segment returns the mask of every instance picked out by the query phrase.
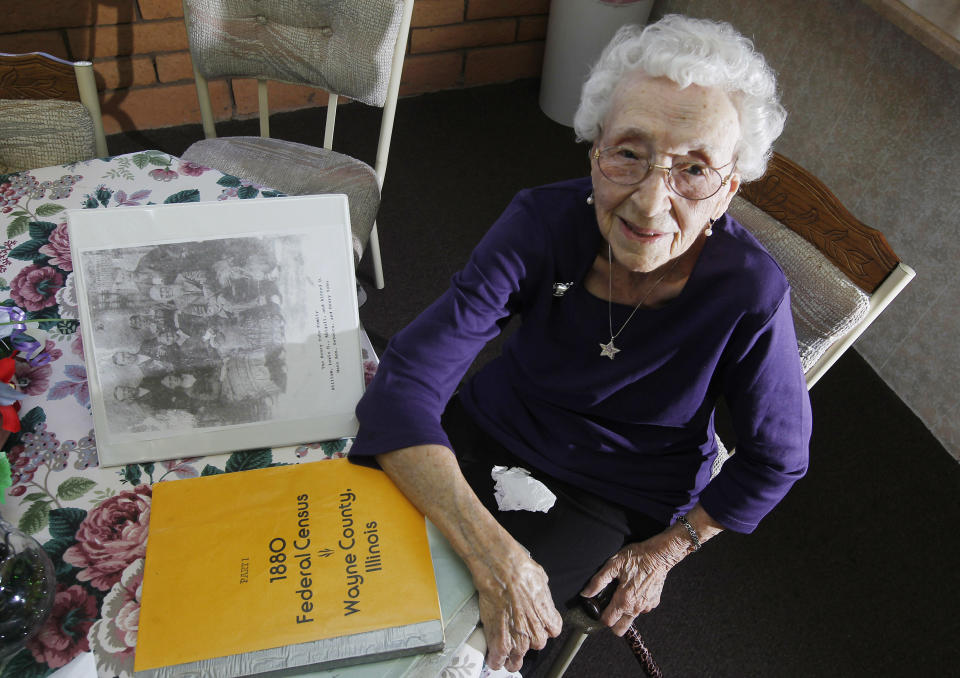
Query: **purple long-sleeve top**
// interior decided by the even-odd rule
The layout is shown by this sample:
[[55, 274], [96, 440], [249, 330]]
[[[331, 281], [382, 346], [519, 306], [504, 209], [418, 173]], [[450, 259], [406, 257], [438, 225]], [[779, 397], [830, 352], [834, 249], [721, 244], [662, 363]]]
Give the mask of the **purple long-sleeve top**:
[[[585, 203], [592, 186], [587, 177], [520, 192], [474, 250], [465, 268], [453, 277], [449, 290], [389, 342], [375, 377], [356, 409], [361, 428], [349, 455], [355, 459], [420, 444], [451, 445], [440, 423], [441, 413], [477, 354], [512, 314], [523, 320], [498, 356], [459, 388], [464, 406], [481, 427], [532, 468], [668, 523], [697, 503], [728, 529], [750, 533], [807, 469], [811, 415], [790, 309], [789, 287], [778, 265], [749, 232], [727, 215], [717, 221], [681, 294], [659, 309], [640, 308], [615, 341], [620, 351], [613, 360], [600, 356], [600, 344], [609, 341], [608, 302], [589, 293], [582, 284], [602, 244], [593, 208]], [[725, 396], [737, 437], [736, 453], [711, 480], [711, 465], [717, 453], [714, 431], [715, 404]], [[613, 327], [619, 328], [633, 308], [613, 304]], [[562, 296], [553, 296], [556, 282], [575, 284]]]

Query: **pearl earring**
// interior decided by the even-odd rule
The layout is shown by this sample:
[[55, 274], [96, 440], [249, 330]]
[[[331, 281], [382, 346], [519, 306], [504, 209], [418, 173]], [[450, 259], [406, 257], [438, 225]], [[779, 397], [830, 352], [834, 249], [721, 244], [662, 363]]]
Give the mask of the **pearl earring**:
[[593, 205], [594, 203], [594, 196], [592, 192], [587, 198], [585, 202], [589, 205]]
[[704, 232], [706, 237], [710, 237], [713, 233], [712, 226], [715, 222], [717, 220], [713, 219], [708, 219], [709, 224], [707, 228]]

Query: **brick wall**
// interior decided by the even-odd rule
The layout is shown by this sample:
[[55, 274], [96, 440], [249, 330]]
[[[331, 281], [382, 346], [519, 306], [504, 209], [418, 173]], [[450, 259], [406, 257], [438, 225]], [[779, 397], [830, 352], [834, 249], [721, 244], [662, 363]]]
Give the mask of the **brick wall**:
[[[200, 122], [200, 118], [180, 0], [35, 0], [6, 3], [6, 19], [0, 26], [0, 52], [44, 51], [70, 60], [92, 59], [99, 84], [105, 128], [108, 134], [123, 130], [146, 129]], [[401, 95], [507, 81], [540, 75], [549, 0], [416, 0], [401, 86]], [[248, 80], [222, 80], [209, 83], [216, 119], [252, 117], [256, 114], [256, 82]], [[271, 111], [281, 111], [326, 104], [326, 94], [302, 87], [273, 83], [270, 87]]]

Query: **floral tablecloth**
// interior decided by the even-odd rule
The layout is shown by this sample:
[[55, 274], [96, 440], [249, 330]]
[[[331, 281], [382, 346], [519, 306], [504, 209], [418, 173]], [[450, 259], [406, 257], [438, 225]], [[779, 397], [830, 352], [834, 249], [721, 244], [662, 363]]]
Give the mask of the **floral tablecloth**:
[[[35, 538], [52, 558], [58, 574], [55, 607], [44, 628], [6, 665], [0, 678], [36, 678], [64, 665], [81, 652], [94, 651], [100, 677], [132, 676], [152, 484], [162, 481], [343, 456], [350, 442], [345, 440], [110, 468], [99, 468], [74, 290], [65, 212], [66, 208], [115, 209], [133, 205], [268, 198], [277, 193], [154, 150], [0, 176], [0, 270], [0, 299], [9, 299], [31, 319], [43, 319], [38, 332], [34, 323], [27, 329], [49, 356], [49, 361], [16, 361], [16, 382], [27, 395], [20, 408], [21, 432], [12, 435], [6, 443], [14, 483], [0, 509], [4, 518]], [[367, 373], [374, 371], [377, 360], [369, 347], [365, 351]]]

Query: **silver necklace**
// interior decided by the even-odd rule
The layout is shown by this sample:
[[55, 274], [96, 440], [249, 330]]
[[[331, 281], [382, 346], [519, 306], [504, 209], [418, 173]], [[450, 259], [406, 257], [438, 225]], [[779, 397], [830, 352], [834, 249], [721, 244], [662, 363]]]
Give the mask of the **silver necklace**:
[[613, 360], [615, 355], [621, 351], [614, 344], [615, 339], [620, 335], [637, 311], [644, 303], [665, 277], [669, 273], [673, 270], [679, 258], [675, 259], [672, 265], [658, 278], [653, 287], [649, 290], [635, 307], [629, 316], [616, 333], [613, 332], [612, 319], [612, 248], [608, 242], [608, 265], [609, 269], [608, 288], [608, 323], [610, 335], [610, 341], [606, 344], [600, 343], [601, 350], [600, 355]]

